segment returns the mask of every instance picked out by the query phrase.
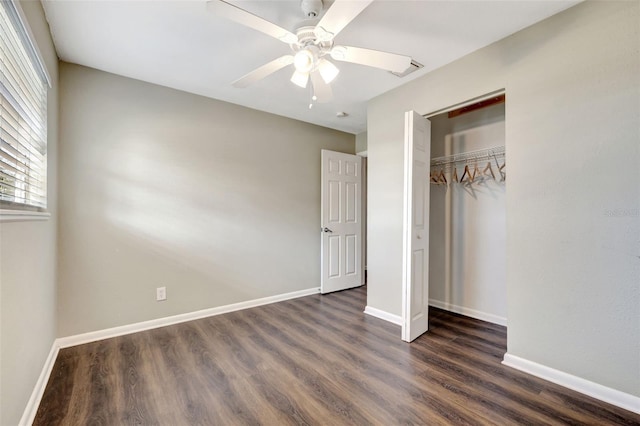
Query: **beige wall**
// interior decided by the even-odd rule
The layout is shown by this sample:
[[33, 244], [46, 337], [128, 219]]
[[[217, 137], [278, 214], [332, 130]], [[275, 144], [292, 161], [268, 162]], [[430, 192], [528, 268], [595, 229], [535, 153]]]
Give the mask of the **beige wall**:
[[366, 152], [367, 150], [367, 132], [365, 131], [360, 133], [355, 136], [355, 149], [357, 153]]
[[[354, 153], [354, 136], [289, 119], [63, 62], [60, 67], [61, 107], [60, 202], [59, 337], [316, 287], [320, 285], [320, 149]], [[169, 300], [156, 303], [155, 288], [166, 285]]]
[[55, 287], [56, 265], [57, 175], [58, 93], [57, 79], [58, 75], [58, 62], [40, 2], [27, 1], [21, 4], [52, 79], [53, 85], [48, 95], [48, 208], [52, 216], [45, 221], [0, 223], [0, 425], [16, 425], [20, 419], [54, 341], [56, 324], [56, 298]]
[[401, 313], [403, 153], [403, 112], [412, 109], [425, 114], [505, 87], [506, 91], [506, 139], [509, 174], [506, 188], [508, 353], [640, 397], [638, 362], [640, 351], [639, 218], [640, 196], [640, 68], [638, 27], [640, 3], [636, 2], [585, 2], [370, 101], [368, 109], [369, 198], [368, 305], [397, 315]]

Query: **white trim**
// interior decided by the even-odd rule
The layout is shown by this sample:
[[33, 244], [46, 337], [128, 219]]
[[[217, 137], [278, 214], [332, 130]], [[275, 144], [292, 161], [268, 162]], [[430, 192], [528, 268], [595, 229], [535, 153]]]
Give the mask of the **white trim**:
[[364, 150], [364, 151], [357, 152], [356, 155], [363, 157], [368, 157], [368, 150]]
[[20, 210], [0, 209], [0, 222], [30, 221], [37, 221], [48, 220], [51, 215], [49, 212], [40, 212], [34, 211]]
[[316, 287], [303, 290], [257, 299], [181, 314], [106, 329], [75, 335], [64, 337], [57, 339], [60, 348], [64, 348], [142, 331], [166, 326], [236, 311], [273, 303], [306, 296], [320, 293], [320, 288]]
[[502, 364], [562, 386], [575, 391], [592, 397], [638, 414], [640, 414], [640, 397], [635, 396], [621, 391], [604, 386], [594, 382], [560, 371], [544, 365], [507, 353], [504, 357]]
[[378, 309], [370, 306], [366, 306], [364, 312], [365, 314], [387, 321], [397, 325], [402, 326], [402, 316], [396, 315]]
[[56, 339], [52, 345], [51, 349], [42, 369], [41, 373], [35, 385], [32, 393], [28, 401], [19, 424], [21, 426], [33, 425], [32, 424], [34, 420], [47, 384], [57, 357], [59, 351], [59, 347]]
[[461, 306], [433, 299], [429, 299], [429, 305], [438, 308], [467, 316], [473, 318], [492, 323], [504, 326], [507, 326], [507, 318]]

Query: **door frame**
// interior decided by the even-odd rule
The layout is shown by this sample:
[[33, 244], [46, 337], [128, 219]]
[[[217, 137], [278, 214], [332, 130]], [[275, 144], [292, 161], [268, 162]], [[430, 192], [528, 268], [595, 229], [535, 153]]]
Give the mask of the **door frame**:
[[[403, 217], [403, 262], [402, 266], [403, 270], [402, 295], [402, 300], [401, 323], [402, 329], [401, 338], [406, 341], [408, 341], [409, 336], [405, 335], [406, 331], [405, 329], [408, 319], [406, 278], [405, 277], [407, 266], [404, 259], [406, 248], [406, 233], [405, 228], [407, 220], [407, 216], [406, 213]], [[428, 120], [431, 117], [445, 113], [500, 95], [506, 95], [506, 88], [502, 88], [446, 107], [421, 115]], [[406, 161], [403, 163], [405, 178], [408, 172]], [[405, 122], [405, 145], [406, 143], [406, 138], [407, 126]], [[406, 201], [407, 194], [404, 197]]]
[[451, 105], [442, 108], [428, 113], [423, 115], [423, 117], [428, 119], [434, 116], [449, 112], [467, 106], [501, 95], [506, 95], [506, 90], [502, 88], [461, 102]]

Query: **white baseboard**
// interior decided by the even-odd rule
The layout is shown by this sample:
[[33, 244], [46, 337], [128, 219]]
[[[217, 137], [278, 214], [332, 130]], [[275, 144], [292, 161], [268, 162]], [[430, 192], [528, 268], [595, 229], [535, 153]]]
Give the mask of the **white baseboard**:
[[34, 389], [28, 401], [19, 424], [21, 426], [25, 426], [32, 425], [34, 420], [43, 395], [59, 351], [59, 346], [57, 345], [57, 341], [54, 341], [51, 348], [40, 375], [34, 387]]
[[319, 293], [320, 289], [317, 287], [268, 297], [241, 302], [223, 306], [205, 309], [187, 313], [146, 321], [70, 336], [57, 339], [60, 348], [64, 348], [133, 333], [180, 323], [227, 313], [287, 300], [306, 296]]
[[578, 392], [638, 414], [640, 414], [640, 397], [616, 390], [576, 376], [507, 353], [504, 357], [502, 364]]
[[53, 344], [31, 396], [26, 406], [19, 424], [21, 426], [27, 426], [33, 423], [44, 392], [60, 349], [114, 337], [166, 326], [241, 310], [320, 293], [320, 287], [308, 289], [222, 306], [132, 324], [86, 333], [56, 339]]
[[398, 325], [402, 326], [402, 320], [401, 316], [396, 315], [374, 308], [370, 306], [366, 306], [364, 312], [364, 313], [375, 317], [392, 323]]
[[460, 314], [473, 318], [492, 323], [504, 326], [507, 326], [507, 318], [479, 311], [473, 309], [452, 304], [447, 302], [443, 302], [438, 300], [433, 299], [429, 299], [429, 305], [438, 308], [452, 312]]

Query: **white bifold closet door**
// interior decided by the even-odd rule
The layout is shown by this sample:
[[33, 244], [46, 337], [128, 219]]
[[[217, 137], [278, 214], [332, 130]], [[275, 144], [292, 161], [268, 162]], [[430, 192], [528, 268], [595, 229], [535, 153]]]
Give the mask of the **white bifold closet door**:
[[410, 342], [428, 330], [429, 286], [429, 216], [430, 186], [429, 181], [431, 141], [431, 122], [413, 111], [405, 112], [404, 197], [403, 230], [403, 277], [402, 340]]

